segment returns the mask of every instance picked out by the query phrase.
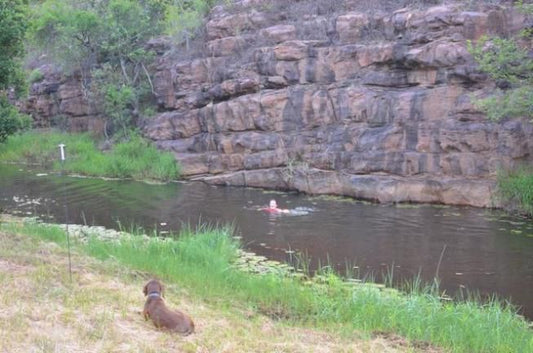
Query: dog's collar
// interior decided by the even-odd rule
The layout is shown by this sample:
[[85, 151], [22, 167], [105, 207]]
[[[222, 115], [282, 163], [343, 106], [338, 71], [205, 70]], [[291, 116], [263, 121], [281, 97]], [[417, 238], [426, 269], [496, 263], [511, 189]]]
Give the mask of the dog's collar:
[[149, 299], [151, 297], [161, 297], [161, 294], [159, 292], [155, 291], [151, 292], [148, 295]]

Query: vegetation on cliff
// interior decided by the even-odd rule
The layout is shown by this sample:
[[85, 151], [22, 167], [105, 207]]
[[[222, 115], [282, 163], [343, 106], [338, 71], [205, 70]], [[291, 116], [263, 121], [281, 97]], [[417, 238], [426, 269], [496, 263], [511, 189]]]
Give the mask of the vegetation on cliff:
[[[74, 251], [91, 255], [103, 261], [122, 264], [134, 270], [160, 277], [167, 283], [178, 284], [202, 306], [211, 303], [223, 308], [237, 308], [248, 313], [249, 319], [267, 315], [290, 326], [294, 325], [318, 328], [333, 332], [341, 332], [351, 336], [367, 335], [377, 332], [402, 335], [415, 342], [427, 342], [457, 352], [525, 352], [533, 350], [533, 337], [527, 322], [515, 314], [513, 309], [495, 300], [481, 305], [474, 301], [454, 302], [444, 301], [431, 289], [413, 285], [411, 292], [405, 293], [381, 288], [368, 284], [349, 284], [327, 269], [322, 270], [321, 282], [308, 281], [295, 277], [287, 277], [284, 272], [255, 275], [241, 271], [235, 265], [239, 245], [232, 237], [231, 229], [203, 227], [196, 232], [187, 229], [177, 237], [163, 239], [138, 235], [126, 235], [110, 241], [93, 234], [84, 241], [73, 239]], [[66, 246], [65, 232], [59, 227], [28, 223], [20, 225], [3, 225], [4, 231], [29, 235]], [[202, 335], [203, 325], [199, 325], [199, 335]]]
[[128, 136], [132, 128], [136, 127], [139, 119], [153, 111], [153, 87], [149, 70], [155, 54], [145, 47], [149, 40], [166, 32], [172, 33], [174, 37], [187, 39], [191, 35], [193, 26], [198, 26], [199, 20], [208, 9], [211, 1], [207, 0], [184, 1], [180, 0], [149, 0], [145, 1], [123, 0], [95, 1], [87, 2], [55, 0], [47, 0], [33, 5], [29, 32], [34, 56], [44, 52], [51, 59], [62, 66], [64, 72], [68, 74], [76, 72], [81, 76], [81, 83], [89, 104], [95, 108], [106, 120], [105, 133], [111, 135]]
[[[492, 37], [483, 36], [476, 44], [470, 43], [469, 49], [481, 70], [489, 75], [496, 83], [496, 91], [487, 97], [477, 100], [476, 105], [486, 113], [489, 119], [499, 121], [505, 118], [524, 118], [533, 121], [533, 58], [531, 54], [531, 39], [533, 35], [533, 28], [526, 28], [515, 37], [510, 38]], [[516, 170], [501, 171], [498, 177], [498, 185], [499, 195], [507, 209], [533, 216], [533, 172], [530, 167], [518, 166]], [[533, 17], [533, 5], [518, 1], [517, 8], [526, 16]]]
[[[480, 69], [491, 77], [496, 83], [497, 89], [489, 96], [477, 101], [478, 107], [482, 109], [490, 119], [497, 121], [507, 117], [521, 117], [533, 119], [533, 58], [530, 53], [533, 28], [526, 28], [519, 33], [517, 37], [510, 38], [492, 37], [484, 36], [474, 44], [470, 42], [469, 48]], [[533, 16], [533, 5], [519, 1], [516, 8], [527, 16]]]

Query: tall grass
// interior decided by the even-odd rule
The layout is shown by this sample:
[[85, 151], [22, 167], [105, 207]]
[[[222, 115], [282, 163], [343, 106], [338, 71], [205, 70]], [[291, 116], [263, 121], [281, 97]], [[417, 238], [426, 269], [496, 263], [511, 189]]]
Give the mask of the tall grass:
[[501, 198], [507, 208], [513, 209], [521, 213], [525, 213], [529, 216], [533, 216], [533, 168], [529, 167], [523, 167], [515, 170], [499, 174], [498, 179], [498, 191]]
[[[387, 290], [368, 284], [348, 285], [331, 271], [326, 271], [321, 275], [326, 277], [325, 283], [308, 282], [276, 274], [254, 275], [237, 270], [232, 264], [238, 255], [239, 244], [232, 237], [232, 230], [228, 227], [204, 227], [195, 232], [188, 228], [178, 236], [164, 239], [137, 235], [126, 236], [115, 241], [105, 241], [97, 237], [91, 237], [88, 242], [76, 244], [77, 248], [101, 259], [112, 258], [134, 269], [147, 271], [168, 281], [179, 283], [194, 295], [221, 306], [252, 308], [269, 316], [301, 324], [319, 326], [323, 328], [388, 332], [394, 332], [416, 341], [425, 341], [458, 352], [533, 352], [533, 333], [525, 320], [515, 314], [514, 309], [494, 299], [484, 303], [470, 300], [458, 302], [443, 301], [434, 293], [434, 287], [414, 285], [409, 293]], [[50, 227], [35, 225], [11, 226], [11, 230], [64, 244], [65, 234], [59, 227]]]
[[177, 179], [180, 174], [180, 169], [172, 154], [159, 151], [153, 146], [139, 136], [134, 136], [127, 142], [118, 143], [109, 151], [104, 153], [97, 148], [93, 139], [87, 134], [69, 134], [49, 132], [28, 132], [20, 135], [10, 136], [5, 144], [0, 144], [0, 161], [4, 162], [36, 164], [46, 168], [52, 168], [58, 171], [62, 169], [59, 159], [58, 144], [62, 143], [66, 144], [66, 153], [67, 157], [64, 166], [66, 172], [90, 176], [119, 178], [131, 178], [139, 180], [157, 180], [166, 181]]

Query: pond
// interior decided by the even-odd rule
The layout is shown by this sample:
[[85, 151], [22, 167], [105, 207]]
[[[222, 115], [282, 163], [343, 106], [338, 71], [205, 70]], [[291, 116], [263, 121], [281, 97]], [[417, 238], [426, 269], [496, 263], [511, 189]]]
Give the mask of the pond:
[[[140, 182], [94, 179], [62, 176], [21, 169], [15, 166], [0, 165], [0, 208], [5, 212], [25, 216], [36, 216], [48, 221], [65, 222], [65, 203], [68, 207], [68, 222], [117, 228], [135, 225], [164, 234], [169, 231], [177, 231], [185, 225], [212, 224], [233, 224], [246, 249], [276, 260], [288, 261], [294, 251], [307, 254], [312, 268], [329, 264], [342, 271], [347, 267], [355, 267], [362, 277], [371, 273], [378, 282], [384, 273], [393, 269], [395, 280], [411, 279], [419, 274], [424, 281], [432, 281], [438, 269], [441, 286], [450, 295], [468, 291], [478, 292], [482, 295], [496, 294], [521, 307], [520, 312], [529, 318], [533, 319], [533, 221], [508, 216], [501, 212], [471, 208], [424, 205], [380, 205], [339, 198], [317, 197], [294, 193], [281, 193], [248, 188], [216, 187], [197, 182], [154, 185]], [[276, 199], [279, 206], [294, 211], [283, 215], [270, 214], [260, 210], [272, 199]]]

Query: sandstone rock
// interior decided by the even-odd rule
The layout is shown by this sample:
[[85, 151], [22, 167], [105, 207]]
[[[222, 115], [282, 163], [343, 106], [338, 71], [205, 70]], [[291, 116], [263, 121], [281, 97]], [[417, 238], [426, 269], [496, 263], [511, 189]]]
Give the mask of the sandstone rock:
[[460, 65], [472, 61], [464, 43], [451, 42], [448, 40], [444, 41], [435, 41], [421, 47], [411, 49], [406, 54], [405, 61], [408, 66], [421, 67], [429, 67], [433, 68], [438, 67], [444, 67]]
[[303, 59], [307, 57], [309, 49], [306, 43], [302, 41], [288, 41], [274, 47], [274, 55], [277, 60], [288, 61], [295, 61]]
[[336, 30], [339, 36], [340, 42], [344, 44], [352, 43], [356, 43], [361, 37], [365, 27], [369, 25], [369, 19], [367, 15], [363, 13], [355, 13], [355, 12], [339, 16], [336, 21]]
[[208, 40], [218, 39], [237, 35], [244, 31], [254, 30], [262, 27], [267, 21], [267, 20], [264, 14], [255, 10], [248, 12], [243, 12], [231, 15], [228, 15], [226, 12], [222, 11], [221, 16], [212, 19], [207, 23], [206, 28]]
[[296, 39], [296, 30], [295, 26], [291, 25], [275, 25], [261, 30], [260, 34], [266, 39], [275, 43], [279, 43], [287, 41]]
[[202, 132], [198, 115], [193, 112], [188, 114], [172, 112], [168, 112], [160, 115], [152, 121], [145, 131], [146, 137], [153, 139], [173, 139], [186, 138]]
[[209, 56], [226, 56], [234, 54], [245, 49], [246, 47], [246, 38], [239, 36], [233, 37], [227, 37], [210, 41], [207, 45]]

